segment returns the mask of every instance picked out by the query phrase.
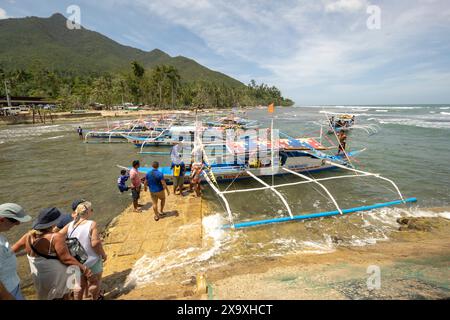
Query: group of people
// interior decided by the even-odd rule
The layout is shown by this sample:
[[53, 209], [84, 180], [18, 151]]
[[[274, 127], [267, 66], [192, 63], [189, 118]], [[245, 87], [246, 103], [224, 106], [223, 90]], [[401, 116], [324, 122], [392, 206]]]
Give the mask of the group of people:
[[[121, 193], [131, 190], [131, 194], [133, 202], [133, 207], [135, 212], [141, 212], [142, 205], [139, 204], [140, 195], [143, 186], [145, 191], [149, 190], [151, 196], [154, 213], [154, 217], [155, 221], [159, 221], [159, 219], [165, 215], [164, 209], [166, 196], [170, 194], [164, 175], [159, 169], [159, 162], [155, 161], [152, 164], [152, 169], [143, 177], [139, 171], [140, 165], [139, 159], [132, 162], [132, 167], [128, 175], [127, 170], [122, 170], [117, 182], [118, 188]], [[182, 160], [181, 153], [181, 144], [176, 144], [173, 148], [171, 154], [171, 163], [173, 187], [173, 193], [176, 195], [182, 195], [183, 193], [187, 169], [187, 167]], [[194, 192], [196, 197], [200, 197], [202, 193], [200, 184], [203, 167], [203, 163], [195, 163], [190, 166], [189, 191]], [[125, 185], [128, 180], [130, 180], [129, 186]]]
[[[82, 199], [73, 201], [71, 214], [65, 214], [55, 207], [43, 209], [32, 224], [31, 230], [22, 236], [15, 244], [11, 245], [5, 237], [0, 234], [0, 299], [24, 299], [20, 287], [20, 280], [17, 273], [17, 262], [16, 255], [25, 252], [27, 256], [32, 279], [39, 300], [79, 300], [86, 299], [99, 300], [103, 299], [101, 283], [103, 268], [103, 263], [107, 258], [97, 226], [96, 222], [92, 220], [94, 210], [90, 201]], [[32, 219], [20, 205], [12, 203], [0, 204], [0, 232], [5, 232], [22, 223], [29, 223]]]

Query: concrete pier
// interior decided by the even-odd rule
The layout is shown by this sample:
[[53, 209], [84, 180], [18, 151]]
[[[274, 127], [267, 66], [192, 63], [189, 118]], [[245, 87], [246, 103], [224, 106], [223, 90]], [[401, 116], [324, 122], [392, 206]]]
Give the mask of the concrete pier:
[[[137, 260], [144, 256], [151, 257], [156, 257], [175, 249], [184, 249], [190, 247], [202, 247], [202, 216], [206, 208], [204, 200], [186, 192], [184, 196], [170, 194], [166, 199], [165, 211], [168, 215], [158, 221], [154, 221], [154, 214], [149, 192], [141, 191], [140, 204], [143, 204], [142, 213], [133, 212], [132, 206], [128, 207], [125, 211], [115, 218], [105, 232], [104, 247], [109, 257], [104, 266], [104, 284], [107, 289], [106, 298], [133, 299], [157, 299], [187, 297], [186, 291], [194, 294], [196, 288], [193, 280], [191, 288], [184, 288], [182, 292], [171, 292], [167, 287], [159, 294], [151, 290], [146, 290], [130, 288], [125, 288], [124, 284], [127, 277]], [[184, 229], [179, 227], [189, 224], [189, 228]]]

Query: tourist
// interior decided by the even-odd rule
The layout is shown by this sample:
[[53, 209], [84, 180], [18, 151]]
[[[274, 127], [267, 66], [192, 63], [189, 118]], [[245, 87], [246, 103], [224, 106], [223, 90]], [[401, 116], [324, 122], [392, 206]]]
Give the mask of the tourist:
[[13, 247], [15, 254], [25, 248], [29, 262], [32, 276], [38, 299], [43, 300], [65, 300], [71, 298], [71, 289], [68, 285], [70, 278], [74, 274], [68, 270], [68, 266], [74, 266], [79, 268], [86, 277], [90, 278], [92, 274], [91, 270], [75, 259], [71, 254], [66, 244], [64, 235], [53, 231], [55, 226], [60, 222], [62, 215], [59, 209], [53, 207], [42, 210], [33, 224], [33, 230], [24, 235]]
[[288, 158], [288, 154], [284, 151], [279, 151], [280, 160], [281, 162], [281, 166], [284, 166], [286, 163]]
[[79, 204], [76, 209], [74, 220], [61, 230], [60, 233], [70, 238], [77, 238], [88, 255], [88, 260], [83, 264], [91, 270], [93, 276], [88, 279], [85, 277], [82, 278], [81, 285], [82, 290], [77, 293], [75, 298], [81, 301], [86, 288], [89, 295], [92, 300], [98, 300], [103, 299], [103, 295], [101, 293], [101, 281], [103, 269], [103, 262], [106, 261], [107, 257], [102, 245], [96, 222], [90, 219], [92, 216], [94, 211], [90, 202], [86, 201]]
[[75, 211], [78, 205], [81, 203], [85, 202], [87, 200], [81, 199], [80, 199], [72, 202], [72, 213], [70, 214], [63, 214], [63, 216], [61, 219], [61, 220], [54, 229], [54, 232], [58, 232], [71, 222], [73, 221], [76, 215]]
[[132, 192], [132, 196], [134, 211], [137, 212], [141, 212], [140, 208], [139, 210], [140, 205], [138, 203], [139, 197], [140, 199], [141, 184], [141, 180], [140, 175], [138, 170], [140, 166], [140, 164], [139, 160], [134, 160], [132, 164], [132, 168], [130, 171], [130, 179], [131, 183], [130, 187]]
[[203, 168], [203, 167], [202, 163], [195, 163], [191, 165], [190, 182], [190, 191], [195, 191], [196, 197], [200, 197], [202, 195], [200, 183], [201, 179], [201, 175]]
[[186, 169], [185, 165], [183, 161], [179, 162], [181, 163], [176, 164], [172, 162], [171, 168], [173, 171], [173, 191], [176, 196], [177, 194], [177, 190], [179, 190], [179, 195], [182, 195], [184, 183], [185, 173]]
[[182, 154], [183, 146], [182, 148], [183, 137], [179, 137], [179, 141], [172, 147], [171, 153], [170, 155], [172, 163], [179, 164], [182, 160]]
[[129, 189], [129, 188], [126, 184], [126, 182], [129, 178], [130, 176], [128, 175], [126, 170], [121, 170], [121, 174], [118, 178], [117, 182], [119, 191], [122, 193], [128, 191]]
[[[20, 288], [20, 280], [17, 273], [17, 262], [16, 257], [7, 239], [0, 234], [0, 300], [24, 300]], [[31, 217], [25, 213], [22, 207], [16, 204], [10, 203], [0, 204], [0, 232], [5, 232], [18, 225], [25, 222], [31, 221]]]
[[[154, 217], [155, 221], [159, 221], [160, 217], [164, 215], [164, 208], [166, 196], [163, 190], [166, 190], [168, 196], [170, 193], [165, 180], [163, 173], [158, 170], [159, 164], [156, 160], [152, 165], [152, 170], [147, 173], [145, 183], [145, 192], [149, 186], [151, 196], [154, 213]], [[158, 200], [160, 200], [160, 211], [158, 211]]]
[[182, 160], [182, 145], [183, 137], [179, 137], [179, 142], [174, 145], [171, 151], [171, 162], [172, 160], [171, 168], [173, 171], [173, 191], [176, 196], [178, 189], [181, 196], [183, 189], [185, 172], [186, 170], [184, 162]]
[[346, 142], [347, 137], [344, 131], [345, 130], [341, 130], [338, 135], [339, 143], [338, 151], [337, 155], [340, 155], [341, 151], [345, 154]]
[[53, 231], [55, 232], [59, 232], [61, 230], [67, 225], [71, 222], [73, 221], [73, 214], [62, 214], [62, 216], [59, 223], [56, 225]]
[[77, 131], [79, 135], [80, 140], [84, 139], [83, 138], [83, 131], [81, 127], [79, 126], [77, 130]]

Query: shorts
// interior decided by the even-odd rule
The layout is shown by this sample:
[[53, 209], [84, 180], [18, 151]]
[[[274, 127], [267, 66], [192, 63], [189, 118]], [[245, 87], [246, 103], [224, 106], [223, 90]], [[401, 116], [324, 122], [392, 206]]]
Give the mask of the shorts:
[[118, 185], [118, 187], [121, 193], [122, 191], [122, 193], [128, 191], [129, 189], [130, 188], [124, 185]]
[[132, 195], [132, 199], [135, 200], [139, 200], [140, 196], [140, 188], [136, 189], [134, 187], [131, 191]]
[[158, 199], [163, 200], [166, 198], [165, 192], [164, 190], [155, 193], [151, 192], [150, 191], [151, 197], [153, 204], [157, 204], [156, 203]]
[[90, 268], [91, 272], [95, 275], [103, 272], [103, 263], [102, 258], [99, 258], [97, 262], [91, 267]]
[[173, 176], [173, 183], [174, 187], [181, 186], [185, 185], [184, 184], [184, 176]]

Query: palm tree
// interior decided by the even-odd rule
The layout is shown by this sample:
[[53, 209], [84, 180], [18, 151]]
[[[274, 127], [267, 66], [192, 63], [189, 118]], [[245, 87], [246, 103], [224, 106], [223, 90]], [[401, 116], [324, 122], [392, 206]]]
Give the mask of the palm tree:
[[172, 66], [168, 66], [165, 71], [166, 73], [167, 78], [169, 81], [171, 86], [172, 104], [172, 108], [174, 108], [174, 89], [175, 91], [180, 83], [181, 76], [180, 78], [180, 76], [177, 69], [176, 68]]
[[166, 71], [165, 73], [166, 67], [167, 66], [163, 65], [159, 66], [159, 65], [154, 69], [152, 79], [153, 77], [153, 81], [157, 83], [159, 91], [159, 105], [161, 108], [162, 104], [162, 87], [166, 77]]

